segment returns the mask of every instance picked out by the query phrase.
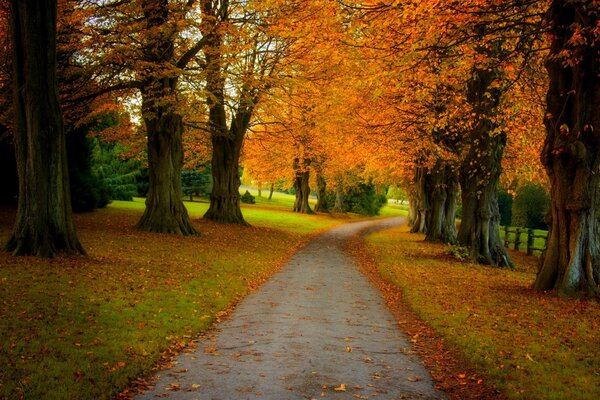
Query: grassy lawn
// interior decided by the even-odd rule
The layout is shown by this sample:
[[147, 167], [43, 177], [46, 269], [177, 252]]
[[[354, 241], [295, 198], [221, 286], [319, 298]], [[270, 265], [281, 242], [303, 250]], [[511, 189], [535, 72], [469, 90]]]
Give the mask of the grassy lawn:
[[[520, 242], [519, 251], [523, 252], [527, 252], [527, 229], [522, 227], [522, 231], [520, 235]], [[544, 249], [546, 244], [546, 239], [539, 237], [535, 237], [533, 247], [536, 249]], [[509, 232], [509, 248], [513, 249], [516, 235], [515, 228], [511, 226], [511, 230]], [[534, 236], [547, 236], [548, 232], [544, 230], [533, 230]], [[500, 237], [504, 240], [506, 235], [504, 227], [500, 227]], [[542, 251], [540, 250], [534, 250], [532, 254], [540, 255]]]
[[[109, 399], [138, 377], [148, 374], [157, 363], [191, 343], [198, 334], [208, 328], [239, 299], [274, 273], [300, 245], [316, 232], [345, 221], [327, 216], [306, 216], [284, 211], [282, 206], [268, 210], [263, 206], [244, 206], [244, 214], [252, 227], [216, 225], [199, 219], [208, 206], [205, 202], [186, 203], [200, 236], [182, 238], [169, 235], [142, 233], [133, 228], [143, 209], [143, 200], [137, 199], [133, 202], [113, 202], [107, 209], [75, 216], [77, 230], [89, 256], [58, 258], [48, 261], [27, 257], [14, 258], [0, 251], [0, 399]], [[14, 210], [0, 209], [0, 242], [6, 241], [13, 223]]]
[[424, 243], [422, 235], [410, 234], [405, 226], [397, 229], [372, 234], [367, 239], [370, 256], [376, 260], [376, 267], [380, 275], [402, 292], [402, 297], [412, 310], [429, 325], [453, 348], [468, 360], [468, 367], [483, 375], [488, 383], [499, 389], [511, 399], [600, 399], [600, 305], [594, 301], [577, 300], [558, 298], [553, 294], [541, 294], [530, 289], [535, 276], [535, 259], [515, 254], [519, 267], [514, 270], [497, 269], [459, 262], [448, 256], [446, 246]]

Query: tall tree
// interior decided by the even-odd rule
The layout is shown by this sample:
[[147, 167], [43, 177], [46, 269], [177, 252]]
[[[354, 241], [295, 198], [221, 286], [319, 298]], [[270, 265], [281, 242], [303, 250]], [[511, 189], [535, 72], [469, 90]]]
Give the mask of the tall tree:
[[133, 1], [113, 1], [89, 3], [88, 38], [87, 47], [81, 56], [89, 61], [87, 66], [95, 70], [94, 78], [101, 87], [99, 94], [121, 90], [138, 91], [141, 95], [141, 107], [142, 119], [146, 128], [148, 161], [150, 185], [144, 214], [137, 225], [140, 230], [188, 235], [196, 233], [196, 229], [192, 225], [182, 200], [180, 172], [183, 164], [183, 147], [182, 142], [183, 120], [180, 96], [182, 76], [188, 72], [190, 66], [198, 66], [196, 55], [202, 51], [205, 42], [197, 30], [197, 2], [185, 0], [176, 1], [160, 0], [137, 0]]
[[548, 14], [552, 43], [546, 66], [549, 78], [549, 88], [547, 93], [546, 136], [541, 158], [551, 182], [551, 222], [547, 248], [541, 259], [541, 265], [535, 284], [537, 290], [555, 289], [564, 293], [582, 292], [597, 293], [600, 280], [600, 228], [599, 224], [600, 208], [600, 54], [600, 4], [596, 1], [553, 0]]
[[[203, 218], [217, 222], [246, 224], [241, 211], [239, 189], [240, 184], [239, 163], [242, 146], [257, 104], [269, 85], [268, 81], [272, 76], [282, 54], [282, 41], [276, 40], [268, 29], [273, 12], [270, 8], [260, 10], [260, 4], [255, 4], [259, 9], [250, 9], [251, 4], [243, 2], [235, 3], [228, 0], [218, 1], [202, 0], [201, 5], [203, 20], [202, 33], [207, 45], [204, 51], [206, 74], [207, 105], [209, 110], [208, 124], [212, 145], [212, 161], [213, 187], [210, 199], [210, 206]], [[234, 98], [228, 102], [228, 94], [233, 93]], [[231, 106], [231, 113], [227, 112], [227, 105]]]
[[19, 193], [17, 217], [13, 233], [5, 247], [16, 255], [34, 255], [42, 257], [54, 257], [58, 252], [75, 253], [85, 253], [77, 237], [72, 219], [65, 140], [62, 116], [59, 106], [56, 73], [57, 0], [47, 0], [32, 2], [12, 0], [11, 7], [12, 49], [13, 55], [13, 80], [15, 124], [15, 144], [19, 178]]

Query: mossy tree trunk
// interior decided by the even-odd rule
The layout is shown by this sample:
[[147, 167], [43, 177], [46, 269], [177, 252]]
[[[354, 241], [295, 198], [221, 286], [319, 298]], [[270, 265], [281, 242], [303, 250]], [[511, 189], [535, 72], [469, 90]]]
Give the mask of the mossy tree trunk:
[[181, 172], [183, 164], [183, 152], [182, 137], [183, 127], [182, 118], [177, 110], [178, 76], [174, 76], [173, 71], [175, 67], [174, 56], [174, 37], [176, 29], [169, 20], [169, 6], [167, 0], [151, 1], [143, 2], [144, 17], [147, 23], [147, 43], [144, 49], [144, 60], [159, 66], [142, 80], [142, 115], [146, 128], [148, 141], [149, 185], [145, 212], [136, 227], [142, 230], [153, 232], [191, 235], [197, 232], [191, 223], [182, 199]]
[[337, 178], [335, 184], [335, 199], [332, 211], [338, 213], [343, 213], [344, 211], [344, 191], [343, 180], [339, 178]]
[[414, 173], [413, 182], [410, 189], [410, 204], [411, 215], [409, 219], [411, 228], [410, 233], [426, 233], [427, 229], [426, 220], [427, 222], [427, 215], [429, 210], [428, 197], [426, 193], [426, 183], [427, 169], [423, 166], [417, 166]]
[[317, 202], [314, 211], [317, 212], [327, 212], [329, 208], [327, 201], [326, 194], [327, 187], [326, 182], [322, 175], [318, 174], [316, 178], [317, 184]]
[[457, 233], [455, 223], [456, 203], [458, 191], [458, 177], [451, 166], [439, 158], [432, 169], [426, 173], [424, 186], [425, 190], [423, 194], [427, 197], [429, 206], [429, 211], [426, 216], [426, 225], [427, 227], [425, 240], [435, 242], [452, 243], [456, 242]]
[[[501, 171], [501, 164], [507, 137], [505, 132], [499, 131], [495, 120], [500, 102], [501, 92], [498, 83], [502, 77], [493, 66], [482, 65], [475, 67], [467, 88], [467, 99], [472, 107], [474, 118], [468, 138], [469, 145], [460, 168], [460, 181], [463, 212], [457, 241], [470, 249], [472, 261], [495, 266], [512, 266], [511, 262], [500, 236], [499, 226], [500, 218], [497, 198], [498, 184]], [[481, 47], [478, 52], [487, 57], [492, 57], [495, 48]]]
[[294, 212], [310, 214], [314, 213], [309, 204], [310, 189], [309, 185], [310, 171], [309, 167], [311, 162], [309, 159], [305, 159], [301, 162], [297, 157], [294, 161], [295, 178], [294, 179], [295, 201], [293, 209]]
[[[206, 76], [207, 104], [209, 110], [208, 123], [213, 150], [211, 159], [213, 182], [209, 209], [204, 215], [205, 219], [221, 223], [234, 223], [247, 225], [240, 208], [240, 199], [239, 188], [241, 183], [239, 175], [239, 161], [244, 138], [249, 126], [253, 111], [259, 100], [259, 88], [251, 86], [250, 82], [243, 84], [240, 90], [237, 108], [230, 119], [229, 128], [225, 100], [225, 90], [224, 63], [222, 51], [223, 41], [223, 36], [222, 24], [227, 25], [229, 20], [229, 2], [224, 2], [219, 5], [207, 0], [203, 0], [200, 4], [206, 22], [203, 26], [203, 33], [206, 43], [206, 47], [204, 51]], [[249, 63], [247, 73], [252, 74], [254, 66], [254, 61]], [[256, 51], [249, 58], [257, 57]]]
[[[549, 78], [549, 89], [547, 94], [546, 135], [541, 158], [551, 182], [551, 217], [547, 247], [541, 259], [540, 268], [534, 286], [538, 291], [555, 289], [562, 293], [598, 293], [600, 280], [600, 206], [599, 202], [600, 178], [600, 36], [597, 32], [597, 27], [600, 22], [600, 7], [592, 2], [575, 2], [564, 0], [553, 0], [549, 13], [552, 38], [550, 55], [546, 65]], [[580, 38], [576, 42], [572, 40], [576, 35]]]
[[60, 252], [85, 254], [84, 250], [79, 241], [73, 224], [67, 164], [66, 145], [63, 122], [58, 100], [56, 72], [56, 33], [57, 5], [56, 0], [25, 1], [13, 0], [11, 4], [11, 15], [15, 124], [15, 148], [19, 181], [18, 211], [14, 230], [5, 247], [16, 255], [32, 255], [42, 257], [53, 257]]

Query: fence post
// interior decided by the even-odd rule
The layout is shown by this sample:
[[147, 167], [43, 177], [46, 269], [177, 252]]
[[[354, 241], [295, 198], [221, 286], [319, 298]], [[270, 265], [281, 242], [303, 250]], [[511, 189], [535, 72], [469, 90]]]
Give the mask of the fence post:
[[529, 228], [527, 232], [527, 254], [529, 255], [533, 255], [534, 237], [534, 233], [533, 229]]
[[507, 225], [505, 226], [504, 227], [504, 233], [505, 231], [504, 240], [504, 244], [505, 248], [508, 248], [509, 246], [509, 233], [510, 235], [509, 226]]
[[514, 249], [518, 251], [521, 243], [520, 237], [521, 235], [521, 228], [516, 228], [515, 232], [515, 236]]

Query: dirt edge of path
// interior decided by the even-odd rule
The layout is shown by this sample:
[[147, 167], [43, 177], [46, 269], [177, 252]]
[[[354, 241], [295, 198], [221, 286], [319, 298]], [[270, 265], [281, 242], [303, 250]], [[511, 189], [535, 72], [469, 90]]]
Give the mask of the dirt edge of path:
[[381, 277], [377, 270], [376, 262], [370, 255], [364, 238], [374, 231], [367, 229], [351, 237], [346, 243], [345, 250], [357, 263], [360, 269], [370, 282], [378, 288], [388, 307], [394, 316], [401, 330], [409, 337], [414, 352], [420, 356], [432, 377], [437, 389], [443, 392], [450, 400], [506, 400], [507, 396], [488, 384], [486, 377], [472, 369], [460, 351], [447, 343], [424, 321], [412, 310], [404, 300], [401, 290]]

